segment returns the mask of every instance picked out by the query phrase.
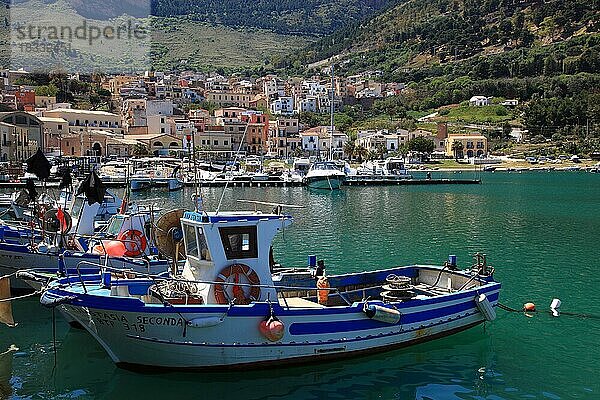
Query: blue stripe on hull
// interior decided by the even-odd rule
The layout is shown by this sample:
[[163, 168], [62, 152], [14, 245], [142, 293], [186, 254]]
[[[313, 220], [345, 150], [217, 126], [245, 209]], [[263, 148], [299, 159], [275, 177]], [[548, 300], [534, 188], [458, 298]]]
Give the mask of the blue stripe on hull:
[[[330, 345], [340, 343], [362, 342], [376, 339], [379, 340], [387, 337], [419, 331], [424, 327], [420, 326], [412, 329], [403, 329], [401, 325], [396, 330], [386, 333], [379, 333], [375, 335], [367, 335], [363, 337], [360, 336], [353, 338], [322, 340], [315, 342], [280, 342], [270, 343], [266, 342], [262, 343], [214, 343], [166, 340], [154, 338], [149, 338], [136, 335], [127, 335], [128, 338], [156, 343], [175, 345], [198, 347], [239, 348], [248, 347], [252, 348], [259, 347], [286, 347], [309, 346], [315, 346]], [[425, 328], [431, 328], [472, 316], [480, 312], [476, 309], [461, 316], [434, 323], [426, 324]], [[484, 321], [483, 316], [480, 322]]]
[[[328, 333], [348, 332], [389, 327], [390, 325], [383, 322], [367, 319], [361, 319], [359, 320], [324, 322], [292, 323], [289, 329], [290, 334], [295, 335], [323, 334]], [[410, 324], [425, 321], [475, 309], [474, 301], [463, 302], [458, 304], [426, 311], [420, 311], [407, 314], [402, 314], [398, 325]], [[498, 293], [488, 296], [489, 301], [494, 302], [498, 300]]]

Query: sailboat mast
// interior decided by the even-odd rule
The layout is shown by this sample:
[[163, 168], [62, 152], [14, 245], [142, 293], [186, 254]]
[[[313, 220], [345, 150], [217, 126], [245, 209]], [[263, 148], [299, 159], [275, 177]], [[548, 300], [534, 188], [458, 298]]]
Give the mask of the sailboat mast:
[[334, 121], [334, 97], [335, 93], [334, 78], [334, 64], [332, 61], [331, 68], [331, 88], [330, 111], [330, 140], [329, 155], [329, 159], [333, 159], [333, 147], [334, 139], [333, 141]]

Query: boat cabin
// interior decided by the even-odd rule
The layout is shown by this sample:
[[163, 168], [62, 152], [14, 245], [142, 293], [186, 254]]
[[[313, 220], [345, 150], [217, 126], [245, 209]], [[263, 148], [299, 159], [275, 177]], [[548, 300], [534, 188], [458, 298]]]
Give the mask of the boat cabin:
[[292, 222], [292, 217], [286, 215], [264, 214], [258, 211], [250, 212], [203, 213], [193, 212], [186, 212], [181, 221], [187, 260], [183, 272], [184, 279], [197, 282], [196, 287], [199, 295], [205, 304], [248, 304], [253, 301], [277, 301], [277, 294], [273, 286], [270, 258], [271, 244], [276, 234]]
[[407, 171], [403, 158], [390, 157], [385, 160], [384, 165], [384, 170], [386, 174], [393, 175], [407, 175]]

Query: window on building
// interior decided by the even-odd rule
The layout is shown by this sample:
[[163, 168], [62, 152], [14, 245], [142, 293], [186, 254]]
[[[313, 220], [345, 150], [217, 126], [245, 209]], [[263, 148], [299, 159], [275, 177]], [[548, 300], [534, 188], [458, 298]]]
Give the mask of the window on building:
[[58, 124], [57, 127], [58, 130], [62, 130], [63, 129], [62, 124]]
[[219, 228], [219, 231], [225, 253], [227, 259], [233, 259], [254, 258], [258, 257], [257, 234], [256, 226], [243, 226], [241, 227], [225, 227]]
[[228, 141], [226, 140], [225, 139], [223, 143], [225, 147], [226, 146], [228, 145]]
[[214, 140], [213, 143], [214, 146], [218, 146], [218, 140]]

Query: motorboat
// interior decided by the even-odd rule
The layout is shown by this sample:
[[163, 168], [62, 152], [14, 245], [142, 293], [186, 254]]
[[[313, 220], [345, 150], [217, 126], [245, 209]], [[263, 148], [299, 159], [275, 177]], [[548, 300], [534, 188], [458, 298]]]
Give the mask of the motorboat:
[[322, 161], [320, 162], [316, 162], [312, 164], [310, 169], [303, 179], [304, 184], [310, 188], [319, 189], [335, 190], [340, 189], [346, 177], [345, 173], [341, 171], [335, 163], [331, 161]]
[[293, 160], [292, 169], [292, 173], [302, 176], [306, 175], [310, 169], [311, 163], [309, 159], [307, 158], [297, 158]]
[[443, 265], [411, 265], [378, 270], [327, 276], [322, 268], [310, 268], [276, 271], [270, 255], [273, 238], [292, 223], [292, 217], [282, 212], [283, 205], [276, 205], [274, 212], [247, 211], [217, 212], [186, 212], [180, 220], [186, 260], [182, 273], [163, 277], [138, 275], [124, 276], [104, 266], [98, 274], [69, 276], [52, 281], [44, 289], [40, 300], [43, 305], [57, 308], [82, 326], [95, 338], [118, 366], [130, 368], [207, 369], [260, 367], [281, 364], [291, 364], [372, 354], [448, 336], [494, 319], [501, 285], [494, 278], [494, 268], [488, 265], [485, 256], [477, 254], [472, 267], [459, 271], [454, 255]]
[[[129, 178], [131, 191], [139, 191], [148, 189], [154, 187], [166, 186], [169, 191], [176, 191], [182, 189], [185, 185], [185, 178], [180, 172], [181, 168], [181, 164], [174, 165], [170, 165], [159, 158], [149, 162], [150, 167], [140, 168], [135, 171]], [[140, 164], [144, 166], [149, 164]]]

